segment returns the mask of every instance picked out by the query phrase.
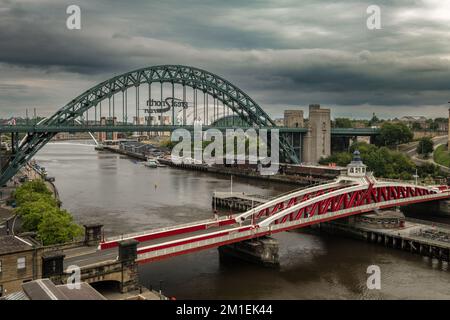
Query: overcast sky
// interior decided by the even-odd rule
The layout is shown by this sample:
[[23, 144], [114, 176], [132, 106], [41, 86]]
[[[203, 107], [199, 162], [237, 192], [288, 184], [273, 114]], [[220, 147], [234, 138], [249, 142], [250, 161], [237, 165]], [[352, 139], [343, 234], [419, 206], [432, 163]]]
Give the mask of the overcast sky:
[[[447, 116], [450, 97], [450, 0], [381, 0], [377, 1], [285, 0], [268, 1], [216, 0], [203, 1], [197, 0], [136, 0], [132, 1], [100, 0], [67, 1], [63, 0], [0, 0], [0, 117], [25, 114], [25, 109], [37, 108], [39, 115], [49, 115], [92, 86], [115, 75], [142, 67], [163, 64], [181, 64], [199, 67], [222, 76], [245, 91], [273, 117], [280, 117], [284, 108], [306, 107], [313, 102], [332, 108], [332, 117], [370, 118], [373, 112], [382, 117], [390, 117], [406, 115]], [[66, 25], [66, 9], [71, 3], [81, 7], [81, 30], [67, 30]], [[366, 25], [368, 5], [377, 4], [381, 9], [381, 30], [369, 30]]]

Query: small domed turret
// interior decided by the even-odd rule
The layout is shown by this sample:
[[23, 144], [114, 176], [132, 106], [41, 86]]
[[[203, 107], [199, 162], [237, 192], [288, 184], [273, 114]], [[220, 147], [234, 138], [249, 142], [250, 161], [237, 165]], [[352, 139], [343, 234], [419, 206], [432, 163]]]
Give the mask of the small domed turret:
[[365, 176], [366, 174], [366, 168], [367, 166], [363, 163], [361, 159], [360, 152], [356, 149], [353, 153], [353, 157], [352, 162], [347, 165], [347, 172], [348, 176], [354, 176], [358, 177]]

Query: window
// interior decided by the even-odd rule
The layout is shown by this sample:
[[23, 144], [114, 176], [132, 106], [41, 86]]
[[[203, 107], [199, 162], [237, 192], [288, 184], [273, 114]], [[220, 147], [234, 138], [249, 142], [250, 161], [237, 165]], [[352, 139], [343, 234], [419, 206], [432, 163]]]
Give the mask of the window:
[[3, 285], [0, 285], [0, 297], [4, 296], [3, 295]]
[[26, 261], [25, 257], [21, 257], [17, 259], [17, 269], [20, 270], [25, 269], [26, 267]]

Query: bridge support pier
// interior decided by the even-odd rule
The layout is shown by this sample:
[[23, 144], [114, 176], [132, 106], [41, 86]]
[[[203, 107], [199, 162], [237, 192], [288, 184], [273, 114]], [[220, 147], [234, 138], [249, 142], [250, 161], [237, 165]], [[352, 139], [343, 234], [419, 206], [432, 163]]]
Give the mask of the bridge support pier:
[[247, 240], [240, 242], [222, 246], [218, 248], [220, 257], [222, 259], [230, 257], [240, 259], [245, 261], [270, 267], [275, 267], [279, 266], [279, 257], [278, 252], [279, 246], [278, 241], [270, 237], [265, 236], [257, 239]]
[[120, 289], [121, 293], [124, 293], [135, 290], [139, 287], [138, 275], [138, 266], [136, 261], [137, 257], [137, 246], [139, 242], [133, 239], [132, 239], [119, 242], [119, 260], [122, 266], [121, 274]]

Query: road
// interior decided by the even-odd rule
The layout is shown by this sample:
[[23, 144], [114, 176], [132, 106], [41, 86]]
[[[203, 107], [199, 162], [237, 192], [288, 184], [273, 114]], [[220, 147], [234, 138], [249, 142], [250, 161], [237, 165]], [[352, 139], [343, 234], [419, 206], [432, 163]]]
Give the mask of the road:
[[[102, 250], [98, 250], [93, 247], [82, 247], [80, 248], [76, 248], [64, 250], [65, 257], [64, 262], [64, 269], [71, 265], [76, 265], [80, 267], [85, 267], [89, 265], [116, 260], [118, 256], [118, 247]], [[169, 236], [163, 238], [155, 239], [139, 243], [138, 246], [138, 250], [148, 246], [159, 245], [193, 236], [207, 235], [219, 231], [225, 231], [239, 226], [239, 224], [230, 225], [210, 228], [203, 230]], [[249, 225], [252, 221], [246, 221], [245, 225]]]
[[[410, 156], [413, 161], [416, 165], [421, 165], [429, 163], [433, 164], [441, 168], [445, 173], [450, 173], [450, 168], [439, 164], [434, 161], [432, 156], [428, 159], [423, 159], [419, 158], [416, 150], [419, 142], [415, 141], [410, 143], [398, 146], [400, 151]], [[434, 150], [441, 145], [446, 144], [448, 140], [448, 136], [441, 136], [433, 137], [432, 140], [434, 144]]]

